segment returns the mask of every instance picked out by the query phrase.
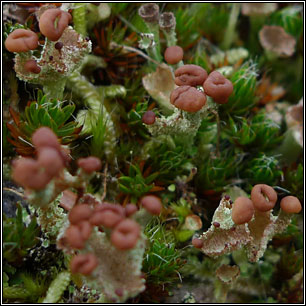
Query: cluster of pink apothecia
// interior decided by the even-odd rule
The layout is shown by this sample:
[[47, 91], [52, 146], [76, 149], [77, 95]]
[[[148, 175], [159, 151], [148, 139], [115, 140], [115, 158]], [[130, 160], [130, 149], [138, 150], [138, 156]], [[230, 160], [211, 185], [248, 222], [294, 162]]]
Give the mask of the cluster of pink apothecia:
[[[251, 195], [251, 199], [244, 197], [238, 197], [234, 202], [232, 212], [232, 219], [236, 225], [243, 224], [249, 222], [252, 218], [254, 214], [255, 210], [261, 212], [265, 212], [269, 211], [274, 208], [278, 198], [276, 191], [270, 186], [265, 184], [257, 184], [252, 188]], [[281, 199], [280, 205], [281, 209], [286, 213], [299, 213], [302, 208], [300, 201], [296, 197], [292, 196], [287, 196]]]
[[[217, 104], [227, 104], [229, 96], [233, 93], [233, 86], [230, 80], [226, 79], [219, 71], [213, 71], [208, 75], [205, 69], [197, 65], [190, 64], [188, 65], [184, 65], [175, 70], [174, 75], [175, 77], [174, 82], [178, 87], [172, 91], [169, 102], [179, 109], [193, 113], [201, 110], [206, 103], [206, 95], [210, 96]], [[183, 58], [183, 49], [178, 46], [172, 46], [165, 49], [164, 57], [167, 63], [173, 65], [178, 64]], [[142, 118], [143, 123], [150, 125], [155, 123], [155, 113], [152, 111], [147, 111]], [[196, 87], [202, 87], [204, 90], [200, 90]]]
[[[217, 71], [213, 71], [208, 75], [205, 69], [197, 65], [184, 65], [176, 69], [174, 73], [175, 77], [174, 82], [178, 87], [171, 93], [170, 102], [178, 108], [188, 112], [198, 112], [206, 103], [206, 95], [210, 96], [216, 103], [223, 104], [227, 103], [229, 97], [233, 91], [233, 87], [232, 83]], [[168, 64], [176, 64], [183, 59], [183, 51], [181, 47], [177, 46], [167, 47], [164, 56], [165, 59]], [[197, 89], [196, 86], [203, 86], [204, 92]]]
[[[68, 217], [70, 224], [61, 240], [61, 245], [70, 248], [80, 250], [84, 249], [85, 245], [91, 234], [93, 227], [97, 226], [100, 232], [106, 231], [110, 236], [110, 240], [114, 247], [122, 251], [133, 249], [136, 245], [141, 233], [141, 227], [136, 221], [130, 218], [130, 217], [139, 210], [135, 204], [128, 204], [124, 207], [118, 204], [112, 204], [104, 202], [95, 205], [94, 207], [88, 203], [76, 204], [70, 211]], [[80, 273], [84, 275], [90, 275], [98, 265], [98, 259], [93, 253], [75, 255], [71, 261], [70, 266], [72, 273]], [[152, 195], [148, 195], [141, 198], [139, 202], [141, 206], [145, 208], [151, 215], [159, 215], [162, 208], [161, 200], [157, 197]]]
[[[134, 248], [140, 236], [141, 229], [139, 224], [130, 217], [139, 210], [135, 204], [128, 204], [124, 207], [118, 204], [101, 203], [93, 197], [89, 197], [85, 195], [80, 197], [69, 211], [68, 219], [70, 224], [60, 242], [61, 246], [66, 248], [79, 250], [83, 249], [92, 232], [93, 227], [97, 226], [100, 231], [107, 230], [110, 235], [110, 242], [119, 250], [128, 250]], [[32, 135], [32, 142], [37, 152], [37, 159], [27, 158], [21, 158], [13, 162], [13, 172], [12, 176], [15, 181], [26, 189], [34, 191], [40, 191], [47, 187], [52, 179], [56, 179], [56, 184], [61, 184], [67, 187], [65, 183], [62, 170], [67, 166], [70, 161], [70, 156], [66, 150], [62, 148], [56, 136], [50, 128], [46, 127], [41, 127]], [[98, 264], [98, 259], [93, 253], [75, 255], [70, 264], [72, 273], [81, 273], [85, 275], [91, 274]], [[139, 206], [145, 208], [151, 215], [159, 215], [162, 209], [162, 204], [160, 199], [153, 195], [146, 195], [141, 198], [139, 202]], [[101, 160], [92, 156], [86, 158], [81, 158], [77, 160], [77, 164], [84, 174], [90, 174], [101, 169]]]
[[[55, 8], [49, 8], [45, 10], [39, 18], [39, 28], [41, 33], [51, 41], [55, 41], [59, 40], [65, 30], [72, 19], [72, 17], [69, 13], [59, 9]], [[17, 53], [24, 52], [37, 49], [39, 41], [38, 35], [34, 32], [30, 30], [22, 29], [17, 29], [10, 33], [5, 42], [5, 46], [8, 51]], [[25, 70], [32, 73], [39, 74], [41, 70], [37, 63], [34, 59], [29, 59], [24, 66]], [[62, 42], [58, 42], [54, 45], [56, 49], [60, 50], [63, 46]]]
[[[32, 143], [36, 149], [37, 155], [37, 159], [27, 158], [24, 157], [13, 161], [13, 171], [12, 176], [15, 182], [28, 189], [33, 190], [43, 190], [53, 178], [60, 178], [62, 171], [71, 160], [68, 149], [63, 148], [58, 141], [57, 137], [51, 129], [47, 127], [41, 127], [35, 131], [32, 137]], [[79, 167], [86, 173], [91, 173], [100, 169], [101, 167], [101, 161], [95, 157], [90, 157], [86, 158], [80, 158], [77, 162]]]
[[[233, 222], [237, 225], [245, 224], [251, 221], [256, 211], [259, 213], [265, 213], [271, 211], [274, 207], [278, 199], [278, 196], [276, 192], [271, 186], [264, 184], [256, 184], [252, 189], [251, 194], [251, 198], [241, 196], [236, 199], [233, 204], [231, 213]], [[302, 208], [301, 204], [298, 198], [293, 196], [287, 196], [282, 198], [280, 202], [280, 207], [286, 214], [290, 214], [299, 213]], [[203, 241], [197, 237], [192, 240], [192, 244], [197, 248], [203, 248]], [[216, 221], [212, 224], [217, 227], [221, 226]], [[225, 197], [229, 198], [228, 196]]]
[[17, 183], [26, 188], [34, 190], [41, 190], [55, 177], [59, 175], [65, 166], [70, 161], [69, 150], [62, 148], [56, 136], [50, 128], [46, 127], [41, 127], [32, 135], [32, 143], [35, 147], [37, 154], [37, 159], [27, 158], [22, 158], [14, 160], [12, 177]]

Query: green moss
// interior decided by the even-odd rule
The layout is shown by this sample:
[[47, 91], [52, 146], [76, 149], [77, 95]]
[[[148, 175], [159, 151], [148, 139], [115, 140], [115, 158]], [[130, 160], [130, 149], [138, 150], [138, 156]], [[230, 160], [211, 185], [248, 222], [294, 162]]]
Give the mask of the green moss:
[[182, 266], [181, 251], [176, 248], [174, 236], [168, 231], [164, 227], [164, 226], [158, 222], [160, 221], [154, 220], [148, 224], [145, 230], [145, 233], [148, 238], [149, 245], [144, 257], [143, 266], [143, 272], [145, 272], [147, 276], [147, 280], [149, 283], [153, 283], [157, 285], [168, 284], [173, 284], [173, 282], [178, 282], [180, 279], [180, 270]]
[[37, 224], [36, 217], [34, 216], [29, 216], [24, 208], [22, 208], [21, 204], [17, 202], [17, 213], [16, 218], [9, 218], [4, 215], [3, 218], [3, 254], [4, 258], [7, 262], [17, 266], [21, 266], [23, 258], [27, 255], [28, 251], [35, 246], [39, 242], [38, 237], [40, 230]]

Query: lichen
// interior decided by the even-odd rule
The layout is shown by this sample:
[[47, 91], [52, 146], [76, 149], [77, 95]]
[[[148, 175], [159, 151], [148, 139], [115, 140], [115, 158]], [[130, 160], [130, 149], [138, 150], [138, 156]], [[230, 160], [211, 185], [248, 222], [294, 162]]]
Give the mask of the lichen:
[[[232, 219], [230, 201], [223, 197], [219, 205], [214, 214], [210, 228], [201, 235], [199, 239], [203, 240], [203, 244], [201, 251], [205, 254], [212, 257], [217, 257], [232, 252], [241, 248], [246, 248], [248, 259], [252, 262], [256, 262], [263, 256], [269, 242], [275, 235], [284, 231], [291, 222], [291, 215], [280, 210], [277, 216], [273, 215], [272, 211], [262, 212], [256, 210], [252, 220], [247, 223], [236, 226]], [[215, 226], [216, 223], [220, 225]]]

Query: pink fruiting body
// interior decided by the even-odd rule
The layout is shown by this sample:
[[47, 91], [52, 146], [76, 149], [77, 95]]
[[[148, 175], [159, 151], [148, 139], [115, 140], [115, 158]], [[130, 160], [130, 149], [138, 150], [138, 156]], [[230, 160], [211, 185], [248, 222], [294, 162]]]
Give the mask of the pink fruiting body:
[[78, 224], [78, 222], [89, 219], [93, 214], [93, 210], [91, 209], [89, 205], [85, 204], [79, 204], [75, 206], [70, 210], [68, 218], [71, 224]]
[[101, 163], [100, 159], [96, 157], [90, 156], [91, 157], [84, 158], [80, 158], [78, 161], [78, 166], [84, 170], [84, 171], [88, 173], [93, 173], [91, 172], [97, 171], [101, 169]]
[[67, 27], [72, 18], [70, 14], [59, 9], [47, 9], [41, 16], [39, 22], [39, 27], [42, 34], [52, 41], [57, 41], [62, 35], [64, 31]]
[[170, 101], [173, 105], [182, 110], [189, 112], [196, 112], [202, 109], [202, 108], [206, 103], [206, 97], [204, 93], [199, 91], [194, 87], [189, 86], [185, 85], [187, 86], [180, 86], [173, 91], [172, 92], [170, 97]]
[[136, 244], [140, 235], [140, 227], [138, 223], [137, 223], [133, 220], [129, 219], [125, 219], [116, 226], [111, 235], [111, 241], [114, 246], [120, 250], [125, 250], [132, 249]]
[[36, 49], [38, 46], [38, 38], [37, 34], [32, 31], [23, 29], [17, 29], [8, 35], [8, 36], [5, 42], [5, 46], [8, 51], [13, 52], [25, 52]]
[[148, 125], [151, 125], [155, 123], [156, 117], [155, 113], [152, 111], [147, 111], [147, 113], [146, 111], [142, 117], [142, 122]]
[[272, 187], [269, 186], [265, 184], [257, 184], [252, 188], [251, 195], [251, 199], [253, 202], [255, 208], [260, 211], [265, 212], [270, 210], [274, 207], [277, 200], [277, 194]]
[[61, 151], [61, 147], [59, 142], [58, 141], [57, 137], [51, 129], [47, 127], [41, 127], [34, 132], [32, 136], [32, 142], [33, 144], [36, 148], [38, 150], [44, 147], [51, 147], [55, 149], [60, 152]]
[[186, 85], [193, 86], [197, 86], [202, 85], [207, 78], [208, 74], [207, 74], [206, 70], [199, 66], [190, 64], [191, 65], [186, 65], [182, 66], [175, 70], [175, 84], [179, 86]]
[[134, 204], [127, 204], [125, 208], [125, 213], [127, 217], [131, 216], [132, 215], [136, 212], [137, 212], [138, 209], [136, 205]]
[[108, 228], [113, 228], [121, 221], [122, 221], [124, 217], [117, 212], [110, 210], [106, 210], [99, 212], [95, 213], [93, 217], [90, 220], [91, 224], [99, 226], [99, 225], [104, 226]]
[[37, 60], [32, 59], [30, 60], [29, 60], [25, 63], [24, 68], [27, 71], [31, 73], [39, 74], [41, 70], [41, 69], [38, 65], [36, 61]]
[[238, 225], [243, 224], [249, 222], [252, 218], [254, 214], [254, 208], [253, 203], [249, 198], [240, 196], [234, 202], [232, 210], [232, 219], [234, 223]]
[[149, 195], [142, 197], [140, 201], [141, 205], [152, 214], [155, 215], [159, 215], [162, 209], [162, 204], [161, 199], [156, 196], [152, 195]]
[[64, 163], [60, 155], [57, 150], [51, 147], [44, 147], [40, 150], [37, 161], [39, 165], [43, 168], [50, 177], [56, 176], [64, 167]]
[[36, 190], [40, 190], [44, 188], [48, 184], [52, 177], [45, 172], [40, 166], [37, 161], [29, 158], [21, 158], [13, 163], [13, 170], [12, 177], [15, 182], [26, 188]]
[[199, 249], [202, 248], [203, 244], [203, 241], [201, 239], [197, 238], [193, 238], [192, 241], [192, 243], [194, 247]]
[[301, 203], [300, 202], [298, 198], [293, 196], [285, 196], [281, 201], [280, 205], [282, 210], [285, 212], [290, 214], [295, 213], [299, 213], [302, 209]]
[[80, 229], [77, 225], [71, 225], [66, 229], [65, 236], [65, 237], [70, 247], [77, 249], [83, 249], [85, 245], [85, 241], [83, 238], [83, 236]]
[[124, 219], [125, 215], [125, 211], [123, 207], [119, 205], [112, 204], [103, 202], [105, 203], [100, 204], [95, 207], [93, 216], [90, 219], [90, 223], [93, 225], [97, 225], [97, 226], [101, 225], [106, 227], [111, 228], [115, 227], [120, 221]]
[[81, 238], [85, 241], [90, 237], [92, 230], [92, 225], [86, 220], [79, 222], [78, 225], [77, 225], [79, 229], [81, 234]]
[[184, 53], [182, 48], [178, 46], [169, 46], [165, 51], [164, 55], [165, 61], [169, 64], [173, 65], [178, 63], [183, 59], [183, 55]]
[[71, 260], [70, 265], [71, 272], [74, 274], [76, 273], [80, 273], [84, 275], [90, 275], [98, 265], [98, 261], [97, 257], [93, 254], [89, 253], [90, 254], [79, 254], [77, 255]]
[[206, 80], [203, 85], [204, 90], [207, 95], [213, 98], [216, 103], [223, 104], [227, 103], [229, 97], [233, 91], [233, 86], [231, 82], [227, 79], [220, 73], [218, 71], [214, 71], [212, 72], [211, 72]]

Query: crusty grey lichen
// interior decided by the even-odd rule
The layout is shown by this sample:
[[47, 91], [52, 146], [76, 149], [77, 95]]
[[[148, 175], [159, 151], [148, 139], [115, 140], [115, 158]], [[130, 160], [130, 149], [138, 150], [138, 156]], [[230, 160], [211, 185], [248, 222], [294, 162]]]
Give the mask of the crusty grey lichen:
[[109, 301], [114, 302], [123, 302], [145, 290], [145, 280], [141, 276], [142, 261], [145, 249], [145, 236], [142, 234], [135, 247], [130, 250], [119, 250], [112, 245], [109, 238], [105, 232], [103, 233], [95, 229], [86, 244], [86, 248], [82, 251], [87, 253], [90, 252], [96, 255], [100, 263], [90, 276], [86, 276], [86, 283], [90, 287], [102, 292]]
[[[220, 203], [214, 214], [211, 227], [199, 237], [203, 242], [202, 252], [207, 255], [213, 257], [217, 257], [241, 248], [245, 247], [249, 261], [256, 262], [263, 256], [269, 242], [273, 237], [275, 235], [285, 230], [291, 221], [291, 214], [288, 214], [280, 210], [277, 216], [273, 215], [272, 210], [267, 212], [262, 212], [256, 211], [251, 221], [241, 225], [237, 225], [232, 221], [231, 214], [232, 209], [229, 200], [222, 198]], [[214, 225], [219, 224], [219, 226]]]
[[63, 208], [58, 205], [59, 204], [59, 200], [57, 198], [56, 200], [49, 204], [48, 206], [44, 207], [38, 207], [36, 211], [37, 215], [37, 219], [38, 223], [48, 239], [55, 239], [60, 232], [66, 220], [67, 214], [65, 213]]
[[213, 103], [211, 98], [207, 97], [206, 104], [202, 108], [202, 109], [194, 113], [190, 113], [179, 109], [174, 107], [174, 112], [169, 116], [162, 115], [155, 120], [154, 124], [150, 125], [145, 125], [148, 129], [152, 136], [156, 137], [163, 136], [170, 136], [174, 137], [176, 141], [180, 144], [187, 145], [191, 145], [203, 119], [208, 116], [208, 114], [213, 112], [215, 114], [217, 111], [218, 105], [215, 103]]
[[[104, 228], [105, 231], [101, 232], [98, 227], [94, 227], [92, 232], [84, 247], [80, 252], [84, 254], [92, 253], [98, 258], [98, 265], [91, 275], [82, 277], [87, 286], [100, 292], [108, 302], [124, 302], [129, 298], [134, 297], [145, 290], [145, 280], [142, 276], [142, 263], [146, 245], [146, 237], [143, 232], [146, 225], [153, 217], [144, 209], [140, 209], [134, 214], [132, 218], [141, 225], [142, 231], [135, 247], [128, 250], [118, 250], [111, 242], [109, 229]], [[57, 238], [57, 247], [69, 255], [75, 251], [65, 244], [64, 239], [65, 232], [70, 224], [67, 217], [66, 221]]]
[[[229, 253], [240, 248], [250, 242], [252, 238], [251, 237], [248, 228], [246, 224], [239, 225], [235, 225], [231, 217], [231, 206], [230, 201], [223, 198], [220, 203], [214, 214], [212, 221], [211, 227], [205, 232], [204, 232], [200, 238], [203, 242], [202, 252], [211, 257], [216, 257], [224, 254]], [[217, 228], [214, 224], [216, 222], [221, 225]]]
[[207, 108], [203, 107], [203, 109], [193, 114], [183, 111], [179, 109], [175, 108], [174, 113], [170, 116], [166, 117], [162, 115], [160, 118], [156, 118], [155, 123], [151, 125], [147, 125], [148, 130], [153, 136], [164, 135], [175, 135], [179, 137], [181, 135], [187, 135], [192, 138], [196, 133], [200, 125], [202, 120], [207, 112]]
[[[45, 94], [53, 93], [52, 98], [57, 91], [59, 98], [64, 89], [65, 83], [65, 79], [74, 71], [80, 67], [85, 56], [91, 51], [92, 45], [90, 40], [84, 38], [70, 27], [67, 27], [60, 38], [56, 43], [46, 39], [40, 57], [33, 56], [34, 52], [30, 51], [25, 53], [20, 53], [15, 56], [15, 67], [16, 74], [19, 79], [30, 83], [43, 85]], [[24, 68], [25, 63], [31, 59], [37, 60], [37, 64], [41, 69], [40, 73], [36, 74], [26, 71]], [[62, 42], [63, 46], [60, 50], [56, 49], [55, 45]]]
[[113, 246], [110, 240], [110, 236], [107, 230], [102, 233], [96, 227], [86, 243], [85, 249], [82, 252], [95, 254], [99, 261], [99, 265], [90, 276], [85, 277], [86, 282], [90, 287], [102, 292], [106, 299], [112, 302], [124, 302], [129, 298], [134, 297], [145, 290], [145, 280], [142, 276], [142, 263], [146, 245], [146, 237], [143, 232], [144, 228], [153, 217], [144, 209], [140, 209], [131, 217], [138, 223], [139, 223], [142, 229], [139, 239], [135, 247], [129, 250], [119, 250]]

